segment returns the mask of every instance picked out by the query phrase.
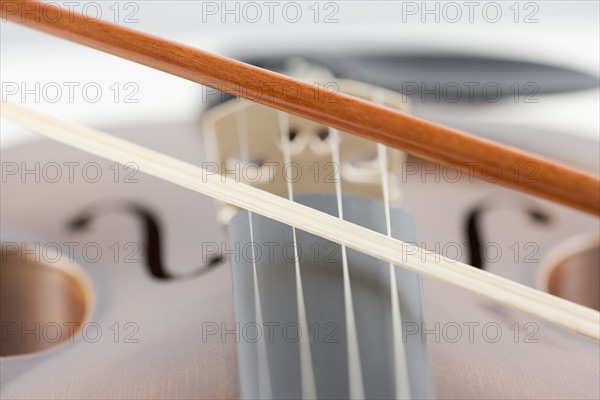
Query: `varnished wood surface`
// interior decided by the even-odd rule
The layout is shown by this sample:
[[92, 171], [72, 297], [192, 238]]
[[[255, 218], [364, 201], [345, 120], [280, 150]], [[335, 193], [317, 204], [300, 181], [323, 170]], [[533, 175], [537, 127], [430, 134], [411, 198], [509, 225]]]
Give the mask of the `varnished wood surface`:
[[493, 179], [506, 186], [564, 204], [600, 216], [600, 181], [597, 176], [492, 142], [339, 93], [333, 94], [310, 84], [226, 58], [103, 21], [91, 21], [78, 14], [64, 10], [58, 18], [49, 19], [42, 12], [45, 3], [28, 0], [14, 1], [2, 0], [2, 18], [94, 48], [180, 77], [322, 123], [335, 128], [365, 137], [428, 159], [456, 166], [469, 173]]

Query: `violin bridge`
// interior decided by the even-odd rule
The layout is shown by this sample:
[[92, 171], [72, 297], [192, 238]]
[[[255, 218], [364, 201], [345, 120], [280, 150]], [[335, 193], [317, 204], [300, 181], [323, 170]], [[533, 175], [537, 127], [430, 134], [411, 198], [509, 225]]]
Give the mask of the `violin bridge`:
[[[291, 162], [285, 163], [281, 138], [280, 111], [235, 97], [209, 110], [203, 116], [203, 127], [211, 170], [280, 196], [287, 196], [287, 183], [292, 181], [294, 194], [319, 193], [335, 193], [335, 177], [341, 176], [343, 192], [378, 199], [383, 199], [381, 171], [378, 162], [377, 143], [345, 132], [339, 132], [340, 166], [332, 163], [330, 127], [287, 113], [287, 131], [282, 134], [289, 142]], [[398, 93], [356, 81], [339, 79], [334, 81], [314, 83], [332, 91], [338, 91], [370, 101], [376, 92], [382, 105], [406, 112], [410, 106], [406, 97]], [[397, 205], [401, 199], [400, 181], [407, 154], [399, 150], [387, 148], [387, 170], [390, 201]], [[218, 217], [221, 223], [226, 224], [239, 209], [231, 205], [220, 203]], [[241, 143], [239, 130], [245, 130], [244, 135], [246, 143]]]

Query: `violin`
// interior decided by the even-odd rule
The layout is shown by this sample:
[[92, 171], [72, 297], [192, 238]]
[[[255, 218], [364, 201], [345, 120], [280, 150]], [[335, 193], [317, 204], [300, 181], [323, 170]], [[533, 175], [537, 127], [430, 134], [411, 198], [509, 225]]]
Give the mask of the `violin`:
[[[261, 78], [241, 74], [234, 98], [224, 96], [201, 116], [201, 125], [129, 127], [108, 135], [5, 102], [1, 115], [51, 138], [3, 151], [2, 230], [2, 397], [13, 398], [485, 398], [598, 397], [598, 289], [590, 277], [597, 268], [597, 176], [486, 141], [472, 140], [408, 116], [410, 105], [405, 96], [387, 88], [341, 77], [322, 63], [295, 58], [277, 71], [298, 80], [290, 81], [265, 70], [264, 77], [281, 79], [289, 87], [311, 87], [311, 103], [255, 90]], [[43, 25], [24, 19], [34, 27], [57, 32], [79, 41], [84, 33], [97, 48], [106, 45], [122, 56], [153, 65], [156, 56], [119, 48], [130, 33], [108, 23], [105, 29], [86, 30], [87, 25]], [[161, 40], [161, 69], [195, 79], [208, 68], [176, 57], [177, 67], [166, 66], [171, 43]], [[426, 145], [428, 134], [471, 144], [472, 158], [439, 164], [451, 153], [445, 143]], [[467, 163], [480, 159], [505, 171], [513, 164], [538, 166], [537, 182], [529, 182], [531, 171], [519, 169], [511, 181]], [[210, 72], [230, 76], [230, 64], [248, 73], [263, 71], [208, 55]], [[86, 171], [63, 180], [52, 174], [57, 167]], [[575, 153], [590, 148], [590, 142], [580, 138], [569, 143]], [[548, 142], [547, 153], [562, 136], [532, 132]], [[499, 181], [547, 199], [543, 200], [498, 186]], [[422, 135], [406, 138], [399, 131], [411, 126]], [[358, 115], [343, 121], [340, 104], [354, 106], [346, 113]], [[586, 232], [575, 247], [564, 240]], [[24, 166], [38, 164], [45, 166], [28, 173]], [[192, 61], [199, 55], [181, 46]], [[568, 192], [574, 178], [580, 191]], [[231, 89], [227, 82], [219, 82], [216, 89]], [[391, 121], [402, 122], [402, 129], [390, 127]], [[216, 198], [196, 195], [204, 189]]]

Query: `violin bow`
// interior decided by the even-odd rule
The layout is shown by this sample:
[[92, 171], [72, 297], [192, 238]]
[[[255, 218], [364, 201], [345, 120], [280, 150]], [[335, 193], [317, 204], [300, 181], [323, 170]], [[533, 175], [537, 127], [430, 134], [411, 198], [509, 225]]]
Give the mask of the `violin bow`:
[[[33, 0], [1, 0], [3, 22], [7, 20], [121, 57], [176, 76], [330, 126], [436, 162], [452, 165], [474, 176], [484, 177], [491, 166], [498, 172], [498, 183], [516, 190], [550, 200], [600, 217], [600, 180], [598, 176], [519, 150], [484, 139], [340, 93], [333, 93], [320, 87], [273, 72], [101, 20], [92, 20], [56, 5]], [[42, 12], [50, 6], [58, 10], [56, 18], [49, 19]], [[532, 164], [537, 167], [534, 177], [530, 172]]]

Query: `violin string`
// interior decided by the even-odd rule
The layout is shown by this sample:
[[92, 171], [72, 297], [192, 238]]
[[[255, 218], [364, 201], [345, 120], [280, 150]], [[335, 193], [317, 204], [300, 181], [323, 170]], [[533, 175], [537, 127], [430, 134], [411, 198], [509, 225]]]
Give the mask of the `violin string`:
[[[270, 379], [269, 366], [265, 335], [262, 335], [257, 344], [258, 390], [259, 398], [264, 399], [272, 399], [272, 388]], [[252, 262], [255, 305], [255, 317], [257, 325], [262, 328], [264, 325], [260, 295], [259, 284], [256, 260], [252, 212], [248, 210], [248, 216]], [[236, 115], [236, 122], [241, 155], [239, 162], [249, 163], [250, 158], [247, 114], [245, 109], [241, 109]]]
[[[297, 299], [297, 306], [299, 329], [301, 333], [299, 341], [300, 357], [302, 395], [304, 399], [317, 399], [314, 371], [308, 333], [308, 325], [306, 313], [306, 307], [304, 297], [296, 232], [296, 228], [291, 225], [293, 239], [295, 267], [295, 275]], [[280, 131], [282, 151], [284, 160], [284, 167], [291, 165], [291, 148], [289, 134], [289, 117], [287, 113], [278, 111], [279, 131]], [[293, 183], [291, 179], [286, 179], [288, 198], [290, 201], [294, 201], [293, 188]]]
[[[402, 321], [395, 267], [392, 263], [389, 263], [389, 269], [391, 300], [392, 326], [395, 390], [396, 398], [401, 399], [410, 399], [410, 383], [408, 375], [408, 369], [405, 348], [402, 338]], [[388, 237], [392, 237], [391, 226], [388, 168], [387, 147], [381, 143], [377, 143], [377, 154], [381, 178], [386, 228], [386, 233]], [[384, 105], [384, 93], [380, 90], [375, 90], [372, 94], [372, 101], [377, 104]]]
[[[342, 244], [341, 247], [343, 274], [344, 300], [347, 338], [349, 385], [350, 398], [355, 399], [365, 399], [362, 371], [358, 341], [358, 336], [354, 312], [347, 256], [346, 246]], [[339, 133], [337, 129], [329, 127], [332, 158], [335, 176], [334, 177], [338, 214], [340, 220], [344, 220], [343, 211], [341, 181], [341, 169], [339, 143]]]

